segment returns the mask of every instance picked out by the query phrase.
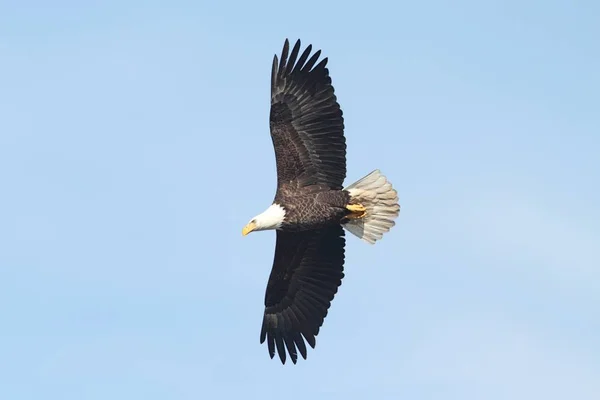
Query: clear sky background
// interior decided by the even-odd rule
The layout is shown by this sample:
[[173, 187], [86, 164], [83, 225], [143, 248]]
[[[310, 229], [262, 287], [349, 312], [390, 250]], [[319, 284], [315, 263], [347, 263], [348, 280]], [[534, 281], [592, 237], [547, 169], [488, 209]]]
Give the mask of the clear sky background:
[[[10, 400], [277, 398], [296, 399], [600, 399], [600, 114], [600, 3], [591, 1], [325, 2], [96, 1], [5, 1], [0, 1], [0, 398]], [[348, 148], [348, 183], [379, 167], [399, 190], [402, 208], [396, 227], [373, 247], [348, 235], [346, 276], [308, 360], [282, 366], [259, 342], [264, 292], [273, 257], [275, 232], [261, 232], [242, 238], [241, 227], [273, 201], [276, 174], [268, 123], [270, 68], [286, 37], [323, 49], [345, 117]]]

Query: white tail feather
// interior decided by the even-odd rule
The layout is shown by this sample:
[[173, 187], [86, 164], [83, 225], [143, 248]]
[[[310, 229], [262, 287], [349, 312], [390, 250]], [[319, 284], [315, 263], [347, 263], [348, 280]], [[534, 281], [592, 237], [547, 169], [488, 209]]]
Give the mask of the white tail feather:
[[357, 219], [351, 219], [346, 223], [342, 224], [344, 228], [359, 238], [371, 244], [382, 238], [383, 234], [389, 231], [395, 224], [394, 220], [399, 214], [400, 210], [399, 199], [396, 191], [379, 170], [374, 171], [344, 189], [349, 192], [353, 203], [358, 203], [364, 206], [366, 209], [364, 217]]

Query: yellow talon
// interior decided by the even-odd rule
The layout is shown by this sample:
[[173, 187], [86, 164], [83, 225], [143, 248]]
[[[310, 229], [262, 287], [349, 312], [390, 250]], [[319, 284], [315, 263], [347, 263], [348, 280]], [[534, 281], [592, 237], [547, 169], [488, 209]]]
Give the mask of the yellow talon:
[[345, 207], [350, 211], [358, 213], [363, 213], [367, 210], [366, 209], [363, 205], [359, 204], [349, 204]]
[[351, 214], [346, 217], [346, 218], [353, 219], [357, 219], [362, 218], [364, 217], [366, 213], [366, 209], [363, 205], [359, 204], [348, 204], [345, 208], [352, 212]]

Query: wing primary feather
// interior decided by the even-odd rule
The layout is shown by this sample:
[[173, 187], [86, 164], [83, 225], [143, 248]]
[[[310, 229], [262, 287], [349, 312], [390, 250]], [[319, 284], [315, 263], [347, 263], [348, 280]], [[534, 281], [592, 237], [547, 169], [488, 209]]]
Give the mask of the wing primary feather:
[[283, 364], [285, 364], [286, 358], [286, 354], [284, 346], [284, 341], [280, 331], [276, 329], [275, 334], [275, 342], [277, 350], [277, 352], [282, 363]]
[[278, 74], [280, 79], [285, 71], [285, 67], [287, 62], [289, 50], [289, 41], [290, 40], [286, 39], [282, 50], [280, 62], [278, 70]]
[[317, 50], [309, 60], [304, 66], [301, 71], [303, 73], [305, 73], [311, 70], [314, 65], [319, 57], [321, 53], [321, 50]]
[[271, 80], [271, 91], [273, 95], [273, 93], [275, 89], [277, 84], [278, 66], [278, 58], [276, 54], [273, 59], [272, 67]]
[[292, 71], [292, 69], [296, 63], [296, 59], [298, 55], [301, 44], [301, 42], [298, 38], [294, 46], [287, 62], [287, 66], [286, 68], [285, 75], [289, 75]]
[[312, 50], [312, 45], [309, 44], [298, 60], [292, 72], [294, 74], [298, 73], [301, 69], [308, 58]]
[[[328, 62], [328, 57], [324, 57], [314, 68], [314, 70], [318, 70], [322, 68], [325, 69], [326, 66]], [[329, 91], [330, 91], [330, 87], [325, 87], [324, 90]], [[330, 81], [330, 78], [329, 79]]]
[[260, 335], [260, 341], [261, 345], [265, 341], [267, 334], [266, 324], [263, 317], [263, 322]]
[[293, 334], [296, 347], [300, 353], [302, 357], [306, 360], [307, 356], [307, 351], [306, 346], [302, 337], [301, 333], [297, 332], [294, 332]]
[[296, 364], [297, 360], [297, 353], [293, 337], [290, 336], [292, 335], [286, 335], [285, 339], [284, 337], [285, 344], [293, 364]]
[[302, 332], [302, 334], [306, 340], [309, 345], [314, 349], [316, 345], [316, 342], [315, 337], [312, 333], [308, 332]]
[[275, 354], [275, 342], [274, 337], [272, 333], [268, 333], [267, 336], [267, 341], [269, 354], [271, 359], [273, 359]]

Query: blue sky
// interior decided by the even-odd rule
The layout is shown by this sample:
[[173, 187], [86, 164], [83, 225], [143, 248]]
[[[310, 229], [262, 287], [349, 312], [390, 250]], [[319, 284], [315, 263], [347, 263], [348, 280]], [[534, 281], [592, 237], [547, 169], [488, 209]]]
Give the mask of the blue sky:
[[[0, 1], [0, 185], [0, 398], [13, 400], [261, 398], [266, 397], [348, 399], [382, 398], [439, 399], [597, 399], [600, 394], [600, 314], [600, 189], [600, 57], [597, 49], [599, 4], [591, 1], [387, 2], [349, 3], [316, 1], [247, 3], [127, 1]], [[258, 343], [265, 287], [273, 258], [274, 232], [262, 232], [241, 238], [242, 225], [269, 205], [275, 190], [275, 165], [268, 128], [270, 66], [287, 36], [324, 51], [345, 118], [348, 147], [348, 183], [379, 167], [398, 189], [403, 210], [394, 229], [374, 247], [348, 236], [346, 276], [308, 360], [283, 366]]]

